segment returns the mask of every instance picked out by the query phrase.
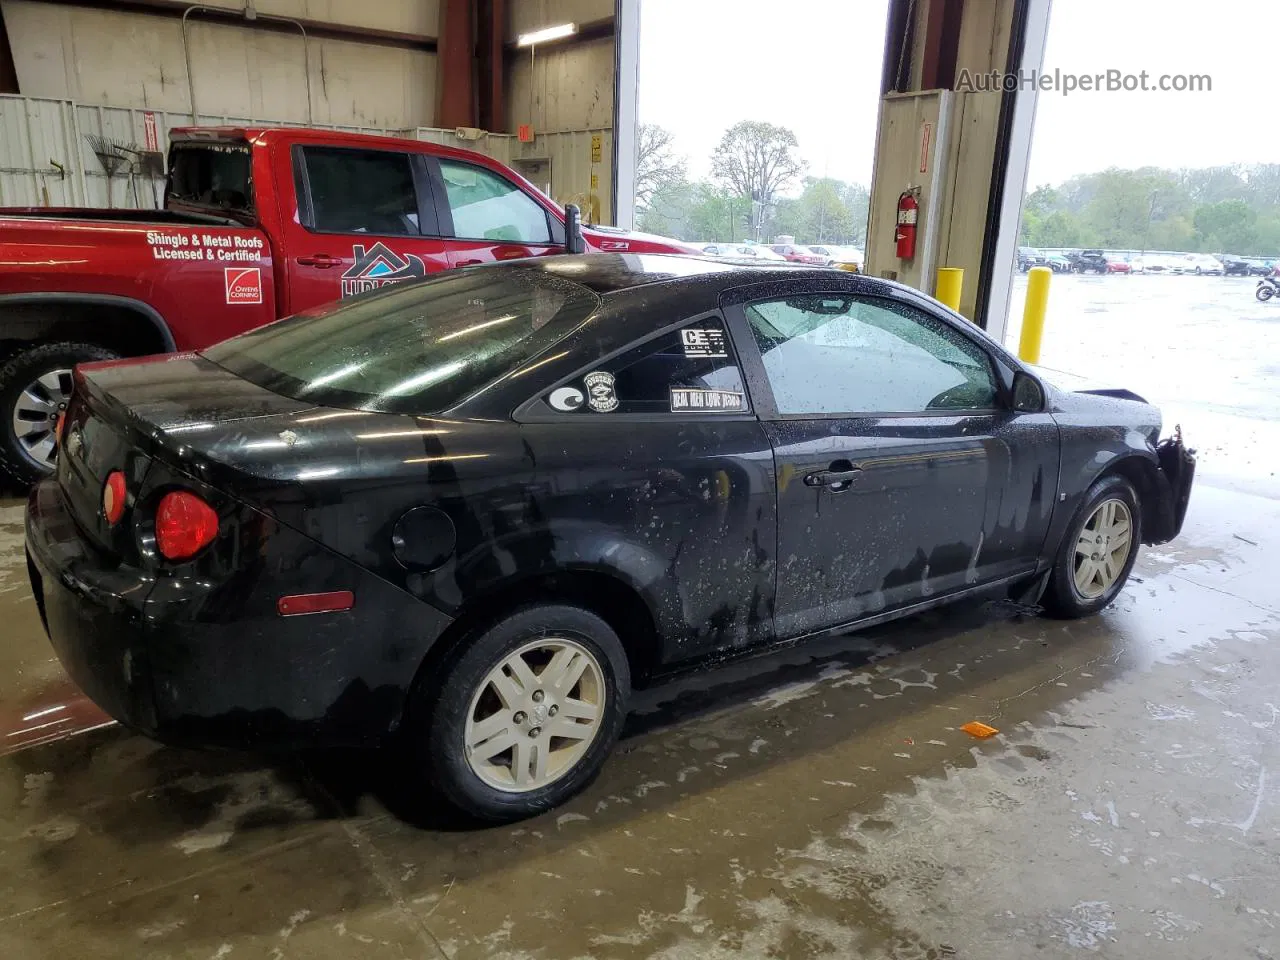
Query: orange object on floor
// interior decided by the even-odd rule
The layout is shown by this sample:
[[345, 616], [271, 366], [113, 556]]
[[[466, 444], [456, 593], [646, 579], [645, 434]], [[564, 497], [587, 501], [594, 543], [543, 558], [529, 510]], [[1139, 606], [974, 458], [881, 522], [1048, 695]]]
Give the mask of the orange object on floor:
[[998, 733], [998, 729], [977, 721], [972, 721], [961, 726], [961, 730], [977, 738], [986, 738], [994, 735]]

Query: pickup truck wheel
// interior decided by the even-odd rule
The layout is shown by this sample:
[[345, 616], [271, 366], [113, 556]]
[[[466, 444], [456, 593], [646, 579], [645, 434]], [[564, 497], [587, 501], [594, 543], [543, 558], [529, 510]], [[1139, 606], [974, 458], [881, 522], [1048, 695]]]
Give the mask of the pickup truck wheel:
[[73, 369], [77, 364], [118, 358], [117, 354], [95, 345], [71, 342], [56, 342], [42, 345], [17, 354], [0, 368], [0, 464], [20, 482], [32, 483], [52, 473], [56, 457], [55, 430], [58, 416], [64, 410], [71, 391]]

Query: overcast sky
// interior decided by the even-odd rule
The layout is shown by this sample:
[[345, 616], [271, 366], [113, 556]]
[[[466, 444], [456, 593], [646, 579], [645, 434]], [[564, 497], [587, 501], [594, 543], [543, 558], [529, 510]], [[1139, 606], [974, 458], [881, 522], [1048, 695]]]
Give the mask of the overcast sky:
[[[1280, 161], [1274, 124], [1278, 83], [1275, 54], [1264, 50], [1280, 23], [1278, 0], [1233, 0], [1218, 6], [1157, 0], [1055, 0], [1044, 69], [1090, 74], [1112, 68], [1129, 73], [1212, 75], [1212, 93], [1041, 93], [1029, 177], [1032, 186], [1114, 166], [1191, 167]], [[871, 177], [887, 0], [642, 0], [639, 119], [672, 129], [695, 177], [708, 174], [708, 157], [726, 128], [741, 119], [765, 120], [792, 128], [811, 172], [867, 184]]]

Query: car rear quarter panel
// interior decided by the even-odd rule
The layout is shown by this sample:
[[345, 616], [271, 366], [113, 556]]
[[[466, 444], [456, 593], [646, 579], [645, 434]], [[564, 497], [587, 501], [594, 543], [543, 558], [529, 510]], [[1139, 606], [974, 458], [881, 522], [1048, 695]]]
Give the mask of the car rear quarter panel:
[[[708, 649], [741, 645], [769, 637], [772, 613], [775, 542], [775, 485], [772, 453], [760, 425], [755, 420], [638, 421], [587, 413], [566, 423], [519, 424], [369, 415], [313, 421], [305, 415], [287, 423], [273, 417], [269, 430], [289, 429], [298, 438], [289, 448], [265, 450], [261, 441], [229, 437], [206, 447], [211, 472], [284, 521], [452, 617], [486, 610], [508, 591], [537, 578], [576, 570], [610, 575], [640, 594], [668, 648], [659, 651], [663, 662], [674, 662]], [[408, 570], [397, 559], [392, 540], [395, 524], [406, 512], [425, 505], [447, 514], [456, 539], [445, 563], [433, 570]], [[343, 454], [329, 461], [316, 452], [327, 447]]]

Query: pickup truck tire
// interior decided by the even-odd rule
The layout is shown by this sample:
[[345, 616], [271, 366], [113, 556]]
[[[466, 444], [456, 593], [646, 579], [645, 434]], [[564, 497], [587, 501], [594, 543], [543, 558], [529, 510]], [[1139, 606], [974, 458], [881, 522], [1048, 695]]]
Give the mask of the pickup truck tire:
[[27, 349], [13, 356], [0, 367], [0, 465], [20, 483], [30, 484], [52, 473], [56, 453], [53, 442], [57, 416], [64, 409], [71, 390], [71, 371], [79, 363], [116, 359], [119, 355], [96, 345], [78, 342], [53, 342]]

